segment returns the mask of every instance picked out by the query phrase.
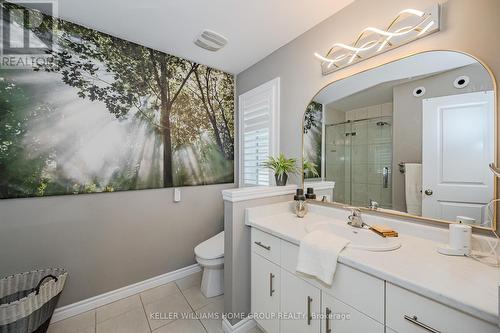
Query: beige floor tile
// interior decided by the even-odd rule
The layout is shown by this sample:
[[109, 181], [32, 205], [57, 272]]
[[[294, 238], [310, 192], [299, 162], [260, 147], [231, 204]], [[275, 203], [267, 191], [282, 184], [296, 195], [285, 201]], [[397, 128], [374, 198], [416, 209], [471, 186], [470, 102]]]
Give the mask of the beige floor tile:
[[175, 282], [172, 282], [146, 291], [141, 293], [140, 296], [142, 300], [143, 304], [149, 304], [154, 302], [160, 299], [175, 293], [179, 293], [180, 290], [178, 288]]
[[223, 298], [223, 295], [215, 297], [210, 298], [206, 298], [202, 293], [200, 289], [200, 287], [192, 287], [187, 289], [182, 291], [182, 292], [186, 298], [193, 309], [196, 310], [202, 308], [202, 307], [220, 299]]
[[246, 333], [263, 333], [263, 331], [261, 330], [256, 326], [249, 331]]
[[97, 323], [103, 322], [109, 319], [125, 313], [138, 308], [142, 308], [142, 304], [139, 295], [135, 295], [109, 304], [99, 308], [96, 311], [96, 315]]
[[185, 316], [193, 312], [191, 308], [183, 296], [180, 292], [171, 294], [152, 303], [146, 304], [144, 306], [147, 318], [152, 329], [154, 330], [173, 321], [174, 320], [181, 317], [183, 315]]
[[161, 327], [153, 332], [155, 333], [206, 333], [206, 332], [199, 320], [186, 320], [180, 319]]
[[196, 287], [200, 288], [201, 284], [202, 275], [202, 271], [196, 273], [179, 280], [175, 281], [180, 290], [185, 290], [192, 287]]
[[222, 326], [222, 315], [224, 303], [222, 298], [220, 298], [215, 301], [207, 305], [196, 311], [199, 316], [200, 320], [208, 333], [223, 333]]
[[95, 333], [95, 326], [85, 328], [78, 330], [74, 330], [68, 329], [70, 330], [62, 329], [54, 329], [51, 324], [51, 326], [49, 326], [48, 333]]
[[47, 333], [91, 333], [95, 332], [95, 311], [90, 311], [61, 321], [60, 321], [50, 325]]
[[142, 307], [127, 312], [97, 324], [97, 333], [149, 333], [150, 329], [144, 311]]

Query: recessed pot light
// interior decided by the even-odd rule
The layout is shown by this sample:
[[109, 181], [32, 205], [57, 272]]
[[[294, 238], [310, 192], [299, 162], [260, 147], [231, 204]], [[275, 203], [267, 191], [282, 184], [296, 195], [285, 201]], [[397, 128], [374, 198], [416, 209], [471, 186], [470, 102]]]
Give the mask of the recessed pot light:
[[422, 87], [418, 87], [413, 90], [413, 96], [416, 97], [420, 97], [424, 95], [426, 91], [425, 87], [421, 86]]

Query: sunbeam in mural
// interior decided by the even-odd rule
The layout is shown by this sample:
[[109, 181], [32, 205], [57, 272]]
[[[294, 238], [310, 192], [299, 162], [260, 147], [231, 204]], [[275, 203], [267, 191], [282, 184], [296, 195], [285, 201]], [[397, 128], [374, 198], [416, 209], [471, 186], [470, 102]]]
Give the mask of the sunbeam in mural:
[[[321, 164], [322, 150], [322, 135], [323, 113], [323, 105], [313, 101], [307, 106], [305, 113], [303, 126], [304, 144], [303, 150], [304, 160], [305, 178], [316, 178], [321, 176], [322, 169], [321, 171], [322, 162]], [[316, 170], [316, 174], [312, 173], [307, 167], [307, 163], [312, 163]]]
[[[52, 61], [42, 62], [32, 68], [0, 69], [0, 198], [10, 198], [120, 191], [233, 182], [234, 138], [234, 79], [232, 75], [61, 20], [46, 18], [36, 28], [25, 26], [20, 27], [42, 41], [50, 35], [52, 48], [44, 51]], [[2, 24], [20, 24], [15, 22], [2, 20]], [[2, 10], [15, 5], [3, 3]]]

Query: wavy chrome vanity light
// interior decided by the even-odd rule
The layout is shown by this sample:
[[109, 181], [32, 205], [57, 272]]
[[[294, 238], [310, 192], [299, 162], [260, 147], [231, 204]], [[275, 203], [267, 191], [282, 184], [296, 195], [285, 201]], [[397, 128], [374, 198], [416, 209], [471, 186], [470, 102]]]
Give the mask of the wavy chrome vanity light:
[[[396, 17], [385, 30], [373, 27], [368, 27], [362, 30], [353, 44], [349, 45], [342, 43], [333, 43], [325, 57], [318, 53], [314, 53], [315, 57], [321, 61], [323, 75], [325, 75], [350, 65], [377, 55], [433, 33], [439, 31], [440, 27], [439, 20], [440, 6], [437, 4], [424, 11], [420, 11], [415, 9], [406, 9], [398, 13]], [[406, 26], [397, 27], [404, 23]]]

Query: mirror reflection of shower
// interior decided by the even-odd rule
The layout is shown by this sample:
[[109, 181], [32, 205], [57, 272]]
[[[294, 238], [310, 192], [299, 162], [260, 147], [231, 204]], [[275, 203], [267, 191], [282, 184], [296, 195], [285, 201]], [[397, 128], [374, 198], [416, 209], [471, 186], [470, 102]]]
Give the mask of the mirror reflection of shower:
[[[339, 111], [326, 110], [326, 121], [337, 120], [337, 122], [329, 122], [325, 124], [325, 180], [335, 181], [334, 196], [335, 201], [357, 206], [368, 206], [370, 200], [375, 201], [383, 208], [392, 209], [392, 203], [392, 122], [392, 103], [367, 107], [361, 113], [359, 110]], [[382, 107], [384, 108], [384, 116], [380, 115]]]

